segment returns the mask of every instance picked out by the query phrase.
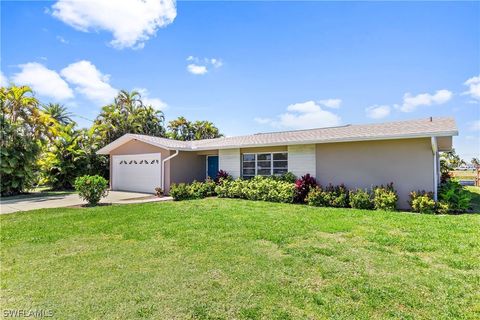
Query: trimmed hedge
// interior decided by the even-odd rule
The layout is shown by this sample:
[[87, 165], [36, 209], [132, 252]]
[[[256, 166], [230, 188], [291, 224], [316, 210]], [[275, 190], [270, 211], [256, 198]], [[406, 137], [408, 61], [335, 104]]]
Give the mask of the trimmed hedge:
[[[211, 196], [216, 196], [224, 198], [235, 198], [251, 200], [290, 203], [306, 203], [312, 206], [365, 209], [369, 210], [374, 209], [395, 212], [398, 200], [398, 195], [392, 183], [374, 187], [370, 190], [364, 189], [348, 190], [346, 186], [342, 184], [337, 186], [330, 184], [324, 188], [316, 183], [315, 179], [308, 174], [293, 182], [295, 177], [290, 173], [280, 177], [269, 177], [257, 176], [251, 179], [240, 179], [234, 180], [226, 173], [216, 182], [208, 178], [205, 182], [200, 182], [173, 184], [170, 188], [170, 195], [176, 200], [200, 199]], [[470, 197], [467, 191], [455, 180], [450, 180], [439, 187], [439, 202], [434, 202], [432, 192], [418, 191], [411, 191], [409, 203], [413, 212], [426, 213], [459, 213], [467, 211], [470, 201]], [[308, 192], [303, 200], [304, 194], [308, 189]]]
[[312, 206], [339, 207], [349, 207], [349, 192], [343, 184], [338, 186], [330, 184], [326, 188], [322, 189], [322, 187], [318, 186], [310, 191], [306, 199], [307, 203]]
[[173, 199], [178, 201], [180, 200], [199, 199], [207, 197], [216, 195], [215, 190], [216, 184], [212, 179], [208, 179], [204, 182], [193, 181], [195, 182], [188, 184], [183, 183], [177, 184], [172, 184], [170, 187], [170, 194], [173, 198]]
[[246, 180], [240, 179], [223, 181], [216, 187], [215, 191], [219, 197], [228, 198], [237, 198], [251, 200], [257, 200], [275, 202], [293, 203], [295, 195], [295, 186], [293, 183], [284, 181], [269, 177], [256, 176], [254, 178]]

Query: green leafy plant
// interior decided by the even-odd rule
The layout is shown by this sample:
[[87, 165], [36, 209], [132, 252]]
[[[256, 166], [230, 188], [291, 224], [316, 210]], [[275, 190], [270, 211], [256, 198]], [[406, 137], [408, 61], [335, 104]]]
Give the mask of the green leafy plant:
[[33, 187], [37, 177], [36, 172], [37, 171], [36, 160], [40, 150], [39, 145], [32, 139], [21, 132], [24, 130], [21, 126], [7, 122], [2, 115], [1, 120], [1, 131], [0, 154], [1, 196], [14, 195], [25, 191]]
[[374, 188], [374, 207], [376, 210], [393, 211], [396, 209], [396, 205], [398, 200], [398, 196], [396, 191], [393, 186], [393, 182], [384, 186], [378, 186]]
[[291, 172], [287, 172], [279, 176], [279, 180], [286, 182], [293, 183], [294, 183], [298, 180], [297, 179], [296, 175]]
[[248, 180], [239, 179], [230, 181], [225, 181], [217, 186], [215, 190], [219, 197], [232, 198], [239, 198], [251, 200], [255, 200], [275, 202], [282, 202], [289, 203], [293, 202], [295, 194], [295, 188], [294, 184], [276, 179], [272, 177], [267, 177], [257, 176]]
[[209, 179], [208, 179], [204, 182], [199, 182], [195, 181], [189, 185], [187, 185], [187, 189], [189, 194], [189, 198], [194, 199], [199, 199], [207, 197], [214, 196], [215, 194], [215, 190], [216, 184], [213, 180]]
[[438, 194], [439, 202], [443, 204], [444, 207], [443, 210], [449, 213], [454, 214], [466, 212], [469, 208], [471, 197], [469, 193], [456, 179], [450, 179], [441, 184]]
[[172, 184], [170, 187], [170, 194], [175, 201], [194, 199], [201, 199], [206, 197], [215, 196], [217, 192], [215, 192], [217, 185], [212, 179], [208, 179], [204, 182], [195, 181], [190, 184], [181, 183], [177, 184]]
[[76, 178], [81, 175], [88, 174], [88, 166], [86, 153], [82, 147], [82, 136], [80, 132], [74, 129], [74, 123], [63, 126], [59, 126], [58, 130], [58, 134], [50, 143], [48, 147], [40, 159], [39, 164], [43, 174], [43, 183], [49, 185], [55, 190], [68, 189], [72, 189]]
[[170, 185], [170, 189], [169, 193], [173, 198], [173, 199], [177, 201], [186, 200], [190, 199], [190, 192], [187, 184], [183, 183], [177, 183], [179, 184], [174, 184]]
[[97, 205], [100, 200], [108, 195], [108, 181], [104, 178], [100, 176], [96, 175], [93, 176], [87, 175], [79, 177], [75, 179], [75, 188], [78, 192], [80, 197], [85, 200], [91, 205], [93, 206]]
[[412, 209], [412, 211], [421, 213], [426, 214], [435, 214], [437, 206], [433, 198], [433, 193], [424, 191], [412, 191], [409, 196], [410, 198], [409, 203]]
[[324, 207], [328, 206], [328, 202], [325, 196], [324, 192], [320, 186], [316, 186], [316, 187], [311, 189], [306, 198], [305, 201], [308, 205], [313, 206]]
[[372, 209], [374, 208], [373, 197], [372, 193], [365, 189], [357, 189], [349, 192], [349, 201], [350, 207], [358, 209]]
[[311, 190], [307, 196], [306, 201], [309, 205], [316, 206], [341, 207], [349, 207], [349, 192], [343, 184], [336, 186], [330, 184], [326, 187], [322, 189], [320, 185]]

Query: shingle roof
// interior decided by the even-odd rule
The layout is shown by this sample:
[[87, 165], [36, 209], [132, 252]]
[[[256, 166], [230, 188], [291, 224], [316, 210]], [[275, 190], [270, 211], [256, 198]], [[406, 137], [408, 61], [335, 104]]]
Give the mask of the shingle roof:
[[292, 144], [321, 143], [374, 140], [383, 140], [420, 137], [441, 136], [449, 136], [458, 135], [458, 131], [454, 118], [427, 118], [422, 119], [382, 123], [359, 125], [348, 125], [336, 127], [322, 128], [303, 130], [261, 133], [250, 135], [191, 141], [188, 142], [135, 134], [128, 134], [115, 141], [98, 151], [101, 154], [107, 154], [112, 150], [129, 140], [134, 139], [168, 149], [191, 150], [191, 151], [200, 150], [222, 149], [244, 147], [268, 146]]

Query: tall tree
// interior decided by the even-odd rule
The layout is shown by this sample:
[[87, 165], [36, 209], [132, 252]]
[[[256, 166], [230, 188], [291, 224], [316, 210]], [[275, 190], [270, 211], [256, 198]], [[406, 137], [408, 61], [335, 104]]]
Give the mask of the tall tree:
[[180, 117], [176, 119], [169, 122], [168, 129], [168, 136], [172, 139], [186, 141], [218, 138], [223, 136], [219, 131], [219, 130], [212, 122], [206, 121], [198, 121], [192, 122], [188, 121], [185, 117]]
[[102, 138], [102, 144], [105, 145], [127, 133], [133, 133], [150, 135], [155, 136], [165, 136], [164, 120], [164, 116], [162, 112], [144, 104], [141, 99], [141, 95], [137, 91], [128, 92], [122, 89], [114, 100], [114, 103], [103, 107], [99, 115], [94, 122], [94, 129]]
[[34, 97], [32, 89], [27, 86], [23, 86], [19, 87], [15, 86], [5, 87], [0, 88], [1, 111], [5, 117], [5, 121], [8, 121], [13, 124], [20, 125], [30, 130], [30, 131], [35, 139], [41, 139], [50, 138], [56, 134], [55, 120], [45, 113], [39, 108], [40, 102]]
[[188, 141], [193, 140], [191, 124], [186, 118], [181, 116], [176, 119], [169, 122], [168, 127], [168, 134], [169, 138], [176, 140]]
[[38, 100], [34, 97], [31, 89], [25, 86], [21, 87], [12, 86], [0, 88], [0, 106], [1, 110], [0, 117], [1, 132], [0, 147], [0, 190], [2, 195], [10, 195], [20, 193], [34, 186], [37, 179], [38, 173], [36, 162], [40, 152], [41, 146], [46, 144], [57, 132], [57, 122], [48, 115], [40, 110]]
[[445, 171], [450, 171], [458, 167], [466, 162], [462, 159], [460, 157], [456, 152], [454, 148], [453, 147], [451, 151], [441, 153], [440, 158], [441, 168]]
[[472, 157], [471, 164], [473, 165], [477, 168], [479, 168], [480, 166], [480, 162], [479, 158], [474, 157], [473, 159]]
[[59, 127], [58, 134], [49, 145], [46, 151], [39, 160], [39, 164], [44, 177], [44, 182], [56, 190], [67, 189], [72, 189], [74, 181], [76, 177], [86, 173], [87, 158], [85, 152], [81, 146], [82, 133], [74, 129], [75, 123], [70, 124]]
[[47, 103], [49, 104], [43, 106], [43, 111], [62, 125], [66, 125], [73, 122], [71, 118], [72, 114], [68, 111], [66, 107], [57, 103]]

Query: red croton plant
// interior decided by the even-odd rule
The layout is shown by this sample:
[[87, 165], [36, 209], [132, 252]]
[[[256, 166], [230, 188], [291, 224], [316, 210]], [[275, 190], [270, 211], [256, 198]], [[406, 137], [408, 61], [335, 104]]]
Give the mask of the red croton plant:
[[316, 179], [309, 174], [307, 174], [296, 180], [295, 184], [296, 194], [295, 198], [295, 202], [300, 203], [301, 203], [305, 202], [305, 198], [306, 198], [311, 189], [315, 188], [317, 185]]

